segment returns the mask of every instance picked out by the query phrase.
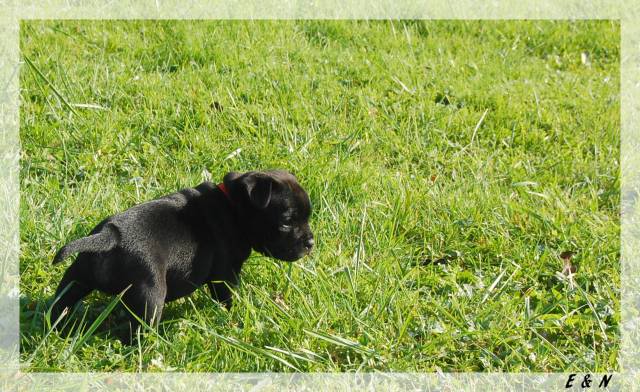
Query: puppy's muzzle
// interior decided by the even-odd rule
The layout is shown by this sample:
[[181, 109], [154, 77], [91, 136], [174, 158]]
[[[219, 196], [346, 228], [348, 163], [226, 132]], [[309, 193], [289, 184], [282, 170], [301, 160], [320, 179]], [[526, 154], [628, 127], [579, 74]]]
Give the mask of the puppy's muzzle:
[[312, 235], [310, 235], [304, 242], [304, 248], [307, 254], [310, 253], [310, 252], [314, 245], [315, 244], [314, 239]]

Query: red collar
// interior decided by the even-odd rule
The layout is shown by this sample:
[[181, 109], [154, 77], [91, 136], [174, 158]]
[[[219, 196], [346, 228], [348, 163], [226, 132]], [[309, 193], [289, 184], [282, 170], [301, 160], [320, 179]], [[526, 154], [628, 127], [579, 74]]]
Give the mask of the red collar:
[[232, 203], [234, 203], [233, 202], [229, 193], [224, 183], [221, 183], [217, 184], [217, 186], [224, 194], [228, 200]]

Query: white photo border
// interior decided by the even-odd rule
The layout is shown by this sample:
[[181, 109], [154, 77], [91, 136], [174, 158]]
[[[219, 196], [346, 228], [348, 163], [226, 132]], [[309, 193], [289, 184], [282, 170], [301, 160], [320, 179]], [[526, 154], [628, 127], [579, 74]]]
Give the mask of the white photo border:
[[[619, 371], [613, 375], [609, 390], [628, 390], [640, 382], [640, 324], [640, 269], [637, 261], [640, 250], [640, 129], [640, 4], [634, 0], [546, 0], [525, 2], [516, 0], [491, 1], [455, 0], [428, 1], [394, 0], [319, 0], [313, 1], [271, 0], [203, 1], [189, 0], [87, 0], [0, 0], [0, 390], [133, 389], [175, 389], [179, 388], [225, 390], [263, 389], [267, 390], [298, 389], [327, 390], [363, 389], [402, 390], [548, 390], [565, 389], [568, 373], [221, 373], [39, 373], [21, 372], [19, 358], [19, 82], [21, 63], [19, 49], [19, 28], [21, 20], [36, 19], [473, 19], [480, 20], [503, 19], [610, 19], [620, 21], [621, 47], [620, 70], [621, 130], [620, 163], [621, 221], [620, 255], [621, 269], [621, 349], [618, 357]], [[601, 375], [592, 375], [593, 380], [600, 380]], [[575, 382], [573, 389], [580, 388], [580, 382]], [[585, 374], [578, 374], [576, 380], [580, 381]]]

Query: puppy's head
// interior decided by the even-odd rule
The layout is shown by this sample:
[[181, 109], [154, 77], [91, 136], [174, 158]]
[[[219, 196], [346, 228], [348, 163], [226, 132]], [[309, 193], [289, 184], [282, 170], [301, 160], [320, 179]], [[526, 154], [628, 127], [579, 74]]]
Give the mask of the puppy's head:
[[274, 170], [270, 171], [240, 173], [232, 172], [224, 176], [224, 183], [232, 200], [236, 203], [240, 222], [248, 236], [252, 247], [259, 252], [277, 259], [288, 261], [294, 261], [309, 253], [314, 244], [313, 235], [308, 223], [311, 210], [309, 197], [293, 175], [285, 171]]

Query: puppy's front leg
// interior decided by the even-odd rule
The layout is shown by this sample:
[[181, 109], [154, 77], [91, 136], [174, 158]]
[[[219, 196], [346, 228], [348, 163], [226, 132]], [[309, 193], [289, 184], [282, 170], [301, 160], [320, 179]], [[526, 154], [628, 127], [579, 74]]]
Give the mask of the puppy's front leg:
[[233, 284], [230, 282], [211, 282], [210, 280], [207, 284], [213, 299], [219, 302], [228, 310], [230, 310], [232, 303], [232, 294], [229, 285]]

